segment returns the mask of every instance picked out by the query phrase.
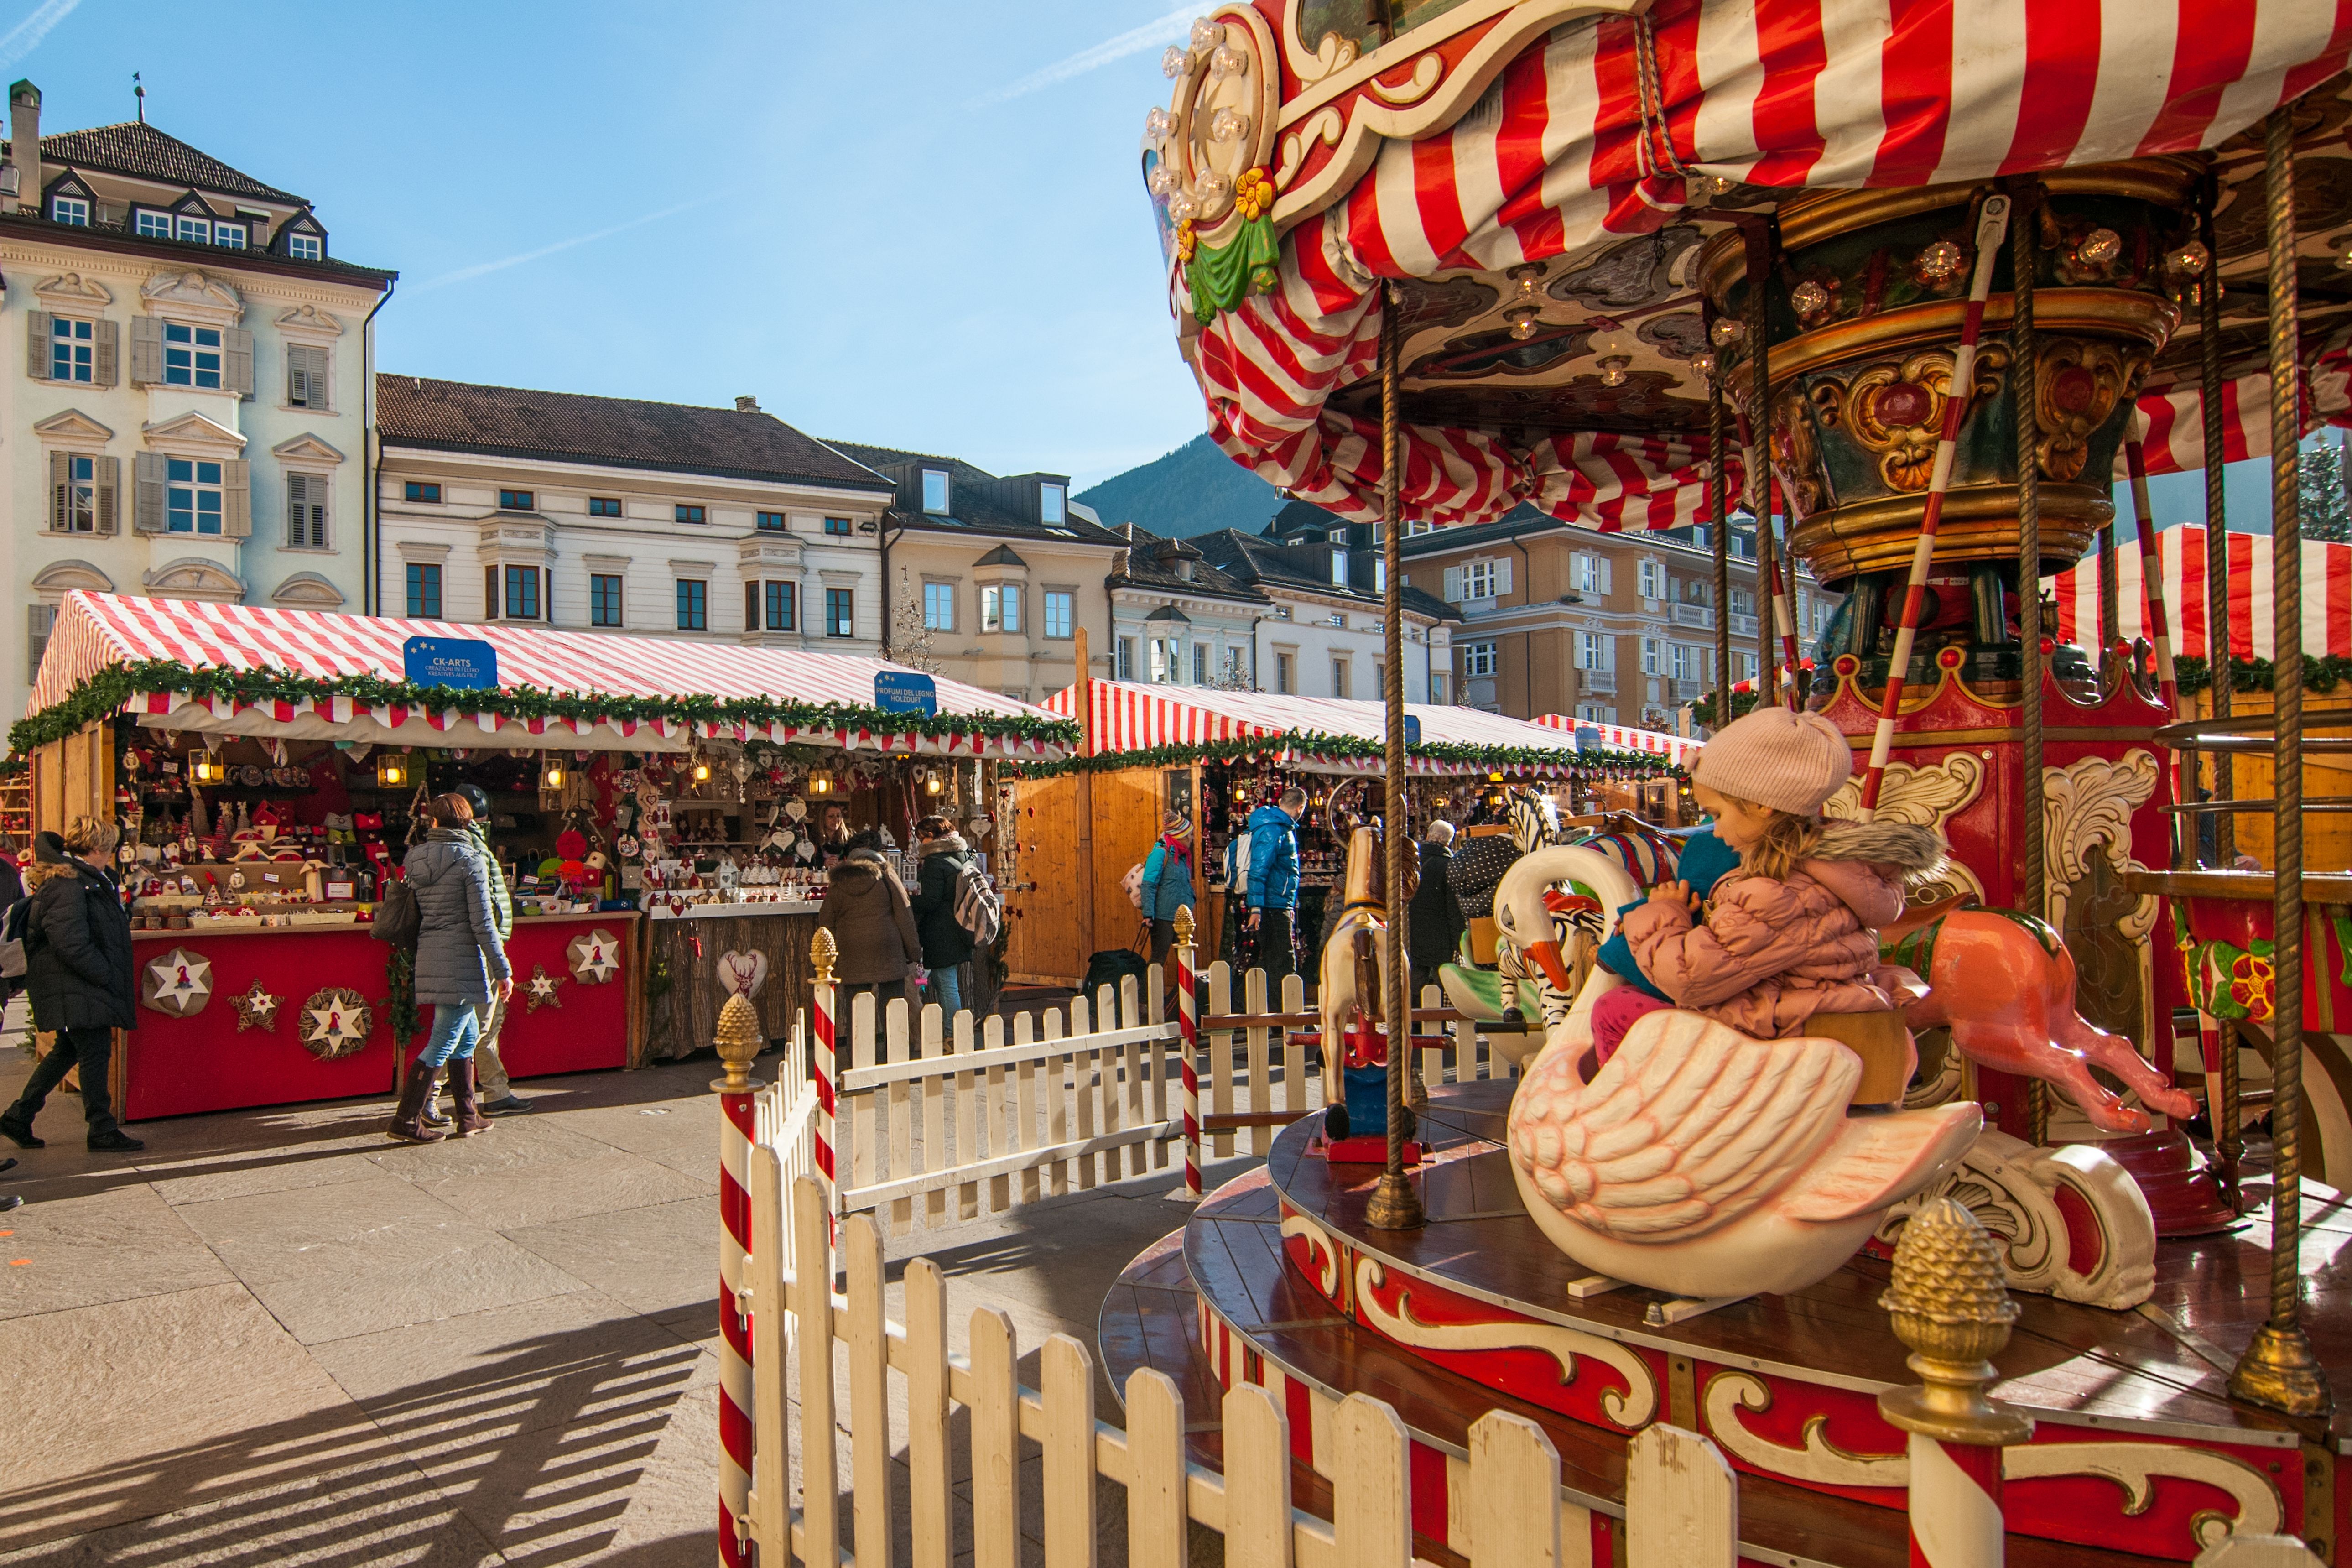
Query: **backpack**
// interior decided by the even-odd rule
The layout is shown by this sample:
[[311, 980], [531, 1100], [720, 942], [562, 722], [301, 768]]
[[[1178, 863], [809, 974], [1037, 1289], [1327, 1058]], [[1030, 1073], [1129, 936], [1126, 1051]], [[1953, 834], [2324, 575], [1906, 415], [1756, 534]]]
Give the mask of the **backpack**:
[[985, 947], [994, 943], [1002, 929], [1003, 900], [975, 867], [968, 863], [959, 870], [953, 894], [953, 914], [956, 921], [971, 938], [976, 946]]
[[1142, 906], [1142, 895], [1141, 889], [1144, 868], [1142, 862], [1130, 867], [1122, 877], [1120, 886], [1131, 905], [1139, 910]]
[[30, 935], [29, 914], [33, 900], [28, 896], [16, 900], [0, 914], [0, 979], [13, 980], [24, 978], [28, 967]]
[[396, 950], [415, 953], [421, 930], [421, 910], [416, 895], [405, 879], [390, 879], [382, 888], [371, 931], [374, 939], [390, 944]]

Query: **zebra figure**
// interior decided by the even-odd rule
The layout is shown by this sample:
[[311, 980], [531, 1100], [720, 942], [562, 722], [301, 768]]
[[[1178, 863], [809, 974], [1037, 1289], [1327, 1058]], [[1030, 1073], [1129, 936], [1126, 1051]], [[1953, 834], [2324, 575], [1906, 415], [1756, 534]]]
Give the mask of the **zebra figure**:
[[[1528, 786], [1514, 786], [1507, 795], [1507, 816], [1519, 857], [1560, 842], [1565, 835], [1553, 797], [1547, 792]], [[1548, 1024], [1553, 1021], [1555, 995], [1539, 973], [1527, 967], [1520, 946], [1507, 935], [1498, 935], [1496, 948], [1500, 1001], [1504, 1021], [1523, 1026], [1526, 1016], [1519, 1004], [1522, 983], [1532, 984], [1537, 1000]], [[1557, 1012], [1563, 1017], [1573, 996], [1557, 996]], [[1563, 912], [1554, 910], [1555, 922]]]

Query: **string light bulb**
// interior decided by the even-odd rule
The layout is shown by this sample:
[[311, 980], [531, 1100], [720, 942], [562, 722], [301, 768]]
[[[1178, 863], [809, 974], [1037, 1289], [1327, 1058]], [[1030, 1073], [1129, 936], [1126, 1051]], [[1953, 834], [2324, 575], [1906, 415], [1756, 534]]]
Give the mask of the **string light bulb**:
[[1624, 384], [1632, 363], [1629, 357], [1622, 355], [1611, 355], [1602, 358], [1599, 363], [1603, 385], [1614, 388]]

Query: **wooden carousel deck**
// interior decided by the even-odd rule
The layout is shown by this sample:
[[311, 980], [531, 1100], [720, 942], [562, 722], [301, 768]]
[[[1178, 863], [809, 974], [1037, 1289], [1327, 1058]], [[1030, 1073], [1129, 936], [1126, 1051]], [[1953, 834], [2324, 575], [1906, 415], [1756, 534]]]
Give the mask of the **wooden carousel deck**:
[[[1186, 1227], [1140, 1256], [1104, 1303], [1100, 1348], [1115, 1382], [1147, 1363], [1177, 1377], [1207, 1454], [1221, 1389], [1239, 1379], [1277, 1389], [1290, 1412], [1300, 1500], [1314, 1507], [1320, 1434], [1337, 1399], [1360, 1389], [1393, 1403], [1414, 1436], [1416, 1531], [1438, 1555], [1465, 1538], [1453, 1510], [1469, 1422], [1497, 1405], [1539, 1421], [1559, 1448], [1564, 1495], [1590, 1511], [1595, 1563], [1607, 1563], [1622, 1503], [1625, 1435], [1658, 1419], [1707, 1434], [1741, 1473], [1743, 1553], [1758, 1562], [1895, 1568], [1906, 1561], [1904, 1439], [1876, 1415], [1878, 1391], [1914, 1381], [1878, 1301], [1887, 1266], [1865, 1256], [1801, 1294], [1750, 1300], [1667, 1328], [1644, 1321], [1654, 1294], [1633, 1289], [1573, 1300], [1568, 1286], [1585, 1272], [1551, 1247], [1524, 1211], [1499, 1142], [1509, 1082], [1443, 1088], [1423, 1124], [1434, 1152], [1416, 1177], [1431, 1223], [1419, 1232], [1372, 1232], [1361, 1221], [1376, 1167], [1329, 1164], [1310, 1151], [1314, 1121], [1286, 1129], [1265, 1167], [1215, 1193]], [[2352, 1422], [2315, 1433], [2228, 1400], [2227, 1370], [2264, 1312], [2267, 1230], [2258, 1218], [2231, 1233], [2161, 1243], [2154, 1300], [2125, 1313], [2026, 1295], [1995, 1394], [2035, 1415], [2037, 1432], [2007, 1459], [2012, 1563], [2076, 1563], [2090, 1546], [2106, 1561], [2188, 1560], [2222, 1531], [2289, 1530], [2334, 1542], [2352, 1488], [2336, 1485]], [[2352, 1376], [2352, 1323], [2345, 1264], [2352, 1212], [2332, 1191], [2306, 1189], [2304, 1253], [2311, 1334], [2340, 1387]]]

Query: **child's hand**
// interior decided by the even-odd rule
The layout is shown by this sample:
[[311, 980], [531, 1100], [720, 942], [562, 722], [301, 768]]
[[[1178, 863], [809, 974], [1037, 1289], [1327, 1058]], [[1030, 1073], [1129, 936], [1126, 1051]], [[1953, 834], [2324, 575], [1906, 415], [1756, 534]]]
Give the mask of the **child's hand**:
[[1694, 906], [1694, 898], [1687, 881], [1678, 880], [1654, 886], [1648, 892], [1647, 902], [1672, 904], [1681, 908], [1687, 913]]

